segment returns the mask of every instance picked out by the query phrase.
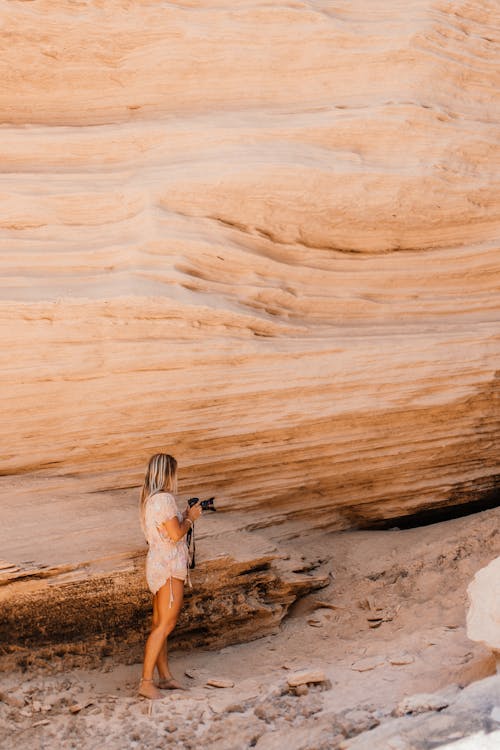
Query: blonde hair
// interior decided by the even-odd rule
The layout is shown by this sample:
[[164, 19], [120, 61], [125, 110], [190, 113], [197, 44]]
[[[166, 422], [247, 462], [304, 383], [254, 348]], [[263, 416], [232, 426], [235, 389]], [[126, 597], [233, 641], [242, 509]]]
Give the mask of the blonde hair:
[[177, 461], [173, 456], [163, 453], [159, 453], [152, 456], [149, 461], [146, 471], [145, 477], [141, 492], [140, 503], [140, 519], [143, 532], [146, 533], [145, 526], [145, 508], [147, 500], [150, 496], [162, 491], [173, 492], [177, 492]]

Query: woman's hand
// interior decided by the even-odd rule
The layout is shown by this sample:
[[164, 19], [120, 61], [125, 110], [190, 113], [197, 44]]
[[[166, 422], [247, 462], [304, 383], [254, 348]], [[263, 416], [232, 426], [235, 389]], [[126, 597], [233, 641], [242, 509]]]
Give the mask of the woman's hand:
[[185, 517], [189, 519], [193, 522], [200, 517], [202, 512], [201, 503], [201, 499], [197, 503], [190, 507], [186, 508]]

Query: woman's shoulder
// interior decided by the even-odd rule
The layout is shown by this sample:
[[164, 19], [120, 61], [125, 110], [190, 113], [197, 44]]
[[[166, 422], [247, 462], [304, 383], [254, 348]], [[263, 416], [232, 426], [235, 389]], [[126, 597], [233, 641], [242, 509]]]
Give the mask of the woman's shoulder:
[[155, 492], [146, 499], [145, 517], [150, 520], [163, 517], [176, 515], [178, 512], [178, 508], [174, 497], [170, 492]]
[[173, 494], [167, 491], [159, 491], [150, 496], [148, 499], [152, 504], [159, 505], [170, 504], [173, 502], [175, 504], [177, 503]]
[[156, 493], [153, 497], [159, 497], [162, 499], [170, 499], [175, 501], [175, 497], [171, 492], [167, 491], [160, 491]]

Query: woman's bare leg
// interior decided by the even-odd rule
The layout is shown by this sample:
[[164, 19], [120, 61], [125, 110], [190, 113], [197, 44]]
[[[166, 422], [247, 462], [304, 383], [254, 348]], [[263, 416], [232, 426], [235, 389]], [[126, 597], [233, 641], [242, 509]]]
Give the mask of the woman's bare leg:
[[[165, 640], [164, 646], [161, 651], [156, 663], [157, 668], [160, 660], [164, 658], [164, 662], [162, 666], [162, 671], [159, 670], [160, 678], [159, 676], [158, 686], [162, 689], [178, 689], [185, 690], [187, 689], [172, 676], [168, 663], [168, 637]], [[184, 594], [184, 587], [181, 593]]]
[[[147, 697], [156, 698], [163, 697], [159, 690], [154, 685], [152, 681], [155, 664], [168, 636], [174, 630], [183, 601], [184, 582], [174, 578], [167, 581], [158, 591], [156, 595], [158, 620], [146, 642], [144, 656], [141, 689], [141, 693]], [[172, 586], [174, 600], [170, 607], [170, 586]]]
[[[171, 679], [172, 676], [169, 670], [166, 643], [166, 639], [164, 645], [160, 652], [156, 662], [156, 666], [160, 679]], [[157, 593], [153, 597], [153, 613], [152, 626], [155, 627], [159, 621], [159, 617], [157, 599]]]

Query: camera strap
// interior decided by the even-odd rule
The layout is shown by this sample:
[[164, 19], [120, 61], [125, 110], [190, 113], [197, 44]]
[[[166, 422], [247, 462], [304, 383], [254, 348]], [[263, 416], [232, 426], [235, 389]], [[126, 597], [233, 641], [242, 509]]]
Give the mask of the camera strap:
[[186, 538], [187, 543], [188, 547], [188, 569], [195, 569], [195, 545], [194, 526], [191, 526], [187, 533]]

